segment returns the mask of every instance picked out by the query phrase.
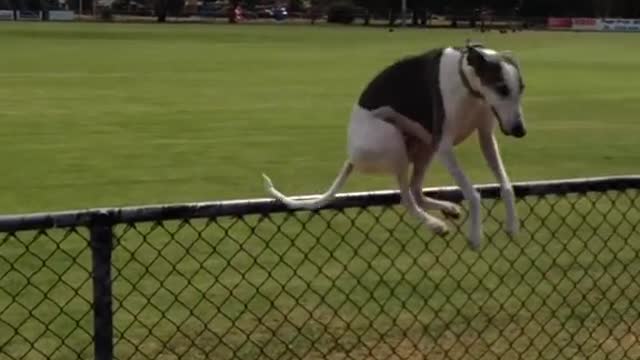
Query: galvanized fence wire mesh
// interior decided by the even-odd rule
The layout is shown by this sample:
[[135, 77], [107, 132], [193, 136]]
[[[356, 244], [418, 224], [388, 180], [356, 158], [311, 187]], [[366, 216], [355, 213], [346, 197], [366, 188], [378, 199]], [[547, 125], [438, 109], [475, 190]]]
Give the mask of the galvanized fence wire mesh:
[[[502, 221], [504, 212], [497, 187], [482, 188], [485, 236], [480, 254], [467, 249], [467, 217], [450, 222], [454, 232], [445, 238], [431, 235], [398, 205], [396, 193], [344, 196], [333, 207], [317, 211], [286, 211], [272, 201], [154, 208], [106, 212], [112, 221], [111, 256], [113, 348], [114, 359], [353, 359], [640, 359], [640, 235], [637, 230], [640, 217], [639, 179], [627, 178], [516, 186], [522, 233], [513, 240], [505, 235]], [[48, 359], [101, 358], [95, 353], [92, 276], [91, 213], [0, 221], [0, 229], [5, 232], [0, 243], [0, 359]], [[434, 196], [459, 202], [460, 194], [455, 190], [436, 192]], [[8, 228], [16, 222], [21, 225], [14, 230]]]
[[62, 230], [43, 229], [3, 233], [0, 238], [0, 360], [10, 359], [87, 358], [92, 357], [92, 324], [91, 253], [88, 240], [88, 230], [84, 228], [71, 228]]

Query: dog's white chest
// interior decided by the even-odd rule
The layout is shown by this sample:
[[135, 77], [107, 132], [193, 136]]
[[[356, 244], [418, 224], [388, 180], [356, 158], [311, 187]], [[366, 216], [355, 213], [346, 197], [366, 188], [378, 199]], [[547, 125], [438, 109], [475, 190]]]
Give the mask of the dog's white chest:
[[464, 109], [456, 113], [446, 127], [446, 132], [448, 130], [454, 140], [454, 146], [460, 143], [470, 136], [482, 123], [486, 117], [488, 110], [487, 106], [483, 103], [474, 99], [466, 99], [460, 109]]

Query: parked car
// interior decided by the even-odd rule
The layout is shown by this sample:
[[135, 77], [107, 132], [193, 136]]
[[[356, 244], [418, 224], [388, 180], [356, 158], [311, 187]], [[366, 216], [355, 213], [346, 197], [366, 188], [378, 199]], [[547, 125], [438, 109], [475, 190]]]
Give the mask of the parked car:
[[261, 18], [272, 18], [276, 20], [285, 20], [288, 16], [288, 12], [285, 6], [273, 6], [271, 7], [263, 7], [257, 8], [257, 16]]

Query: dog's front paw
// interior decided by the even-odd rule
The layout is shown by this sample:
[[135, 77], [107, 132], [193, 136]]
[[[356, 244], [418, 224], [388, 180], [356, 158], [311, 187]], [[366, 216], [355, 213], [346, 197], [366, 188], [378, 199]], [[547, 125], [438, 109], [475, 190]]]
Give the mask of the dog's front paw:
[[516, 211], [514, 195], [514, 190], [510, 187], [506, 187], [501, 190], [501, 194], [502, 198], [506, 205], [506, 231], [509, 236], [513, 238], [518, 234], [519, 230], [519, 220]]
[[507, 221], [506, 230], [507, 234], [512, 238], [516, 237], [518, 235], [520, 226], [519, 225], [519, 221], [517, 217], [508, 217]]
[[481, 242], [481, 236], [477, 235], [472, 235], [469, 239], [468, 244], [469, 242], [469, 245], [472, 250], [477, 252], [480, 248]]
[[469, 236], [468, 243], [470, 247], [473, 251], [477, 251], [480, 249], [482, 238], [482, 233], [483, 233], [481, 228], [471, 228]]

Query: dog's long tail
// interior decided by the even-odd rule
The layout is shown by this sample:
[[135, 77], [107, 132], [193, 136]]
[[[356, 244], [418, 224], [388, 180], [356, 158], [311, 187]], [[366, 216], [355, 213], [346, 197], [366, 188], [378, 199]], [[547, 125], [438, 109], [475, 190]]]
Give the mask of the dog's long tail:
[[343, 186], [353, 169], [353, 165], [348, 161], [346, 161], [336, 179], [328, 190], [318, 198], [306, 200], [295, 200], [284, 195], [275, 188], [271, 180], [267, 175], [263, 174], [264, 185], [267, 192], [290, 208], [317, 209], [327, 204], [333, 200], [339, 189]]

